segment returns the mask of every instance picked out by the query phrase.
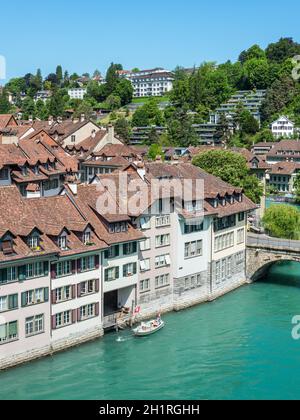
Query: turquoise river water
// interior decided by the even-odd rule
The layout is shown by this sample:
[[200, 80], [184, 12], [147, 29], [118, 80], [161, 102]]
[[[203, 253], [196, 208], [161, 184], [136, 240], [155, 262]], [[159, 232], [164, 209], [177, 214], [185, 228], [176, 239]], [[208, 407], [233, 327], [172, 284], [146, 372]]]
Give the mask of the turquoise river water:
[[0, 374], [0, 400], [9, 399], [202, 399], [300, 399], [300, 341], [294, 341], [291, 336], [293, 315], [300, 315], [300, 263], [281, 263], [273, 267], [267, 278], [255, 284], [244, 287], [212, 303], [202, 305], [187, 311], [165, 316], [166, 328], [154, 336], [143, 339], [132, 338], [128, 330], [118, 336], [114, 333], [106, 335], [103, 339], [74, 349]]

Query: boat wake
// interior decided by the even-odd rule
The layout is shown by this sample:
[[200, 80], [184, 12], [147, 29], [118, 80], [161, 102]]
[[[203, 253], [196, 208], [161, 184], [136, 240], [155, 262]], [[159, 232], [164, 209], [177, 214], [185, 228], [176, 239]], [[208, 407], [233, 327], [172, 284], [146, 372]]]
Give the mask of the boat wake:
[[118, 337], [116, 340], [116, 342], [121, 343], [123, 343], [133, 339], [133, 337], [128, 337], [126, 338], [122, 337]]

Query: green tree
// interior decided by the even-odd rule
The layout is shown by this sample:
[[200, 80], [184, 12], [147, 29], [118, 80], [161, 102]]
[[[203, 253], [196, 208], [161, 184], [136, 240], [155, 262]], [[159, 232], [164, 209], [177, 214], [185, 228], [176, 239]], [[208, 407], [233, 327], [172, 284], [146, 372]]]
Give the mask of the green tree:
[[35, 105], [35, 116], [41, 120], [47, 120], [50, 114], [49, 113], [49, 109], [46, 103], [42, 100], [38, 100]]
[[290, 77], [283, 77], [275, 81], [272, 85], [267, 91], [265, 99], [262, 105], [261, 112], [263, 120], [269, 122], [289, 104], [291, 103], [295, 96], [296, 92], [295, 81]]
[[35, 105], [34, 101], [31, 97], [27, 96], [22, 103], [22, 109], [23, 117], [26, 121], [27, 120], [31, 117], [34, 118], [35, 116]]
[[125, 118], [119, 118], [115, 123], [114, 125], [116, 134], [123, 140], [127, 143], [129, 142], [131, 134], [131, 128], [129, 123], [127, 119]]
[[299, 204], [300, 204], [300, 173], [298, 173], [294, 182], [295, 198], [296, 203]]
[[56, 89], [50, 99], [49, 104], [49, 114], [56, 118], [58, 117], [62, 117], [64, 115], [65, 107], [66, 103], [63, 90]]
[[81, 117], [81, 115], [84, 115], [87, 120], [91, 119], [91, 118], [93, 114], [93, 108], [90, 102], [86, 100], [83, 100], [80, 104], [76, 110], [75, 114], [74, 112], [75, 117]]
[[108, 96], [114, 92], [117, 86], [119, 79], [118, 71], [122, 70], [123, 68], [121, 64], [117, 64], [111, 63], [111, 64], [107, 71], [106, 77], [106, 81], [107, 87], [106, 85], [107, 92], [107, 96]]
[[113, 94], [109, 95], [105, 102], [106, 102], [107, 105], [109, 110], [113, 111], [119, 109], [121, 105], [121, 101], [120, 97]]
[[153, 125], [156, 126], [160, 126], [164, 123], [163, 112], [159, 109], [157, 100], [153, 98], [148, 100], [145, 104], [137, 109], [133, 115], [132, 122], [133, 127], [144, 127]]
[[293, 58], [295, 56], [300, 54], [300, 44], [297, 43], [293, 41], [293, 38], [281, 38], [278, 42], [274, 43], [272, 43], [267, 47], [266, 51], [266, 55], [269, 60], [273, 62], [282, 63], [287, 59], [289, 58]]
[[273, 205], [267, 210], [263, 219], [263, 224], [266, 230], [271, 236], [293, 240], [300, 240], [300, 214], [299, 210], [293, 207], [286, 205], [276, 206], [278, 205]]
[[56, 69], [56, 75], [57, 83], [60, 85], [63, 81], [63, 73], [62, 66], [60, 65], [58, 65]]
[[151, 160], [153, 161], [157, 160], [155, 159], [160, 156], [162, 159], [163, 161], [165, 158], [162, 147], [160, 145], [156, 144], [152, 144], [149, 149], [147, 157]]
[[249, 60], [256, 59], [265, 59], [266, 57], [265, 51], [262, 49], [261, 48], [259, 45], [256, 44], [247, 50], [242, 52], [239, 57], [239, 61], [243, 64]]
[[201, 168], [207, 172], [218, 177], [236, 187], [243, 188], [246, 195], [254, 202], [259, 203], [263, 193], [263, 189], [258, 180], [255, 176], [251, 176], [248, 168], [246, 159], [241, 155], [230, 151], [218, 150], [212, 150], [196, 156], [193, 160], [193, 164]]
[[6, 91], [4, 89], [0, 95], [0, 114], [8, 114], [11, 110], [11, 105], [9, 102]]
[[124, 106], [132, 102], [133, 95], [134, 92], [132, 84], [129, 80], [124, 79], [120, 79], [118, 82], [114, 91], [114, 95], [118, 96], [121, 100], [121, 105]]
[[271, 80], [270, 66], [268, 61], [264, 58], [259, 59], [255, 58], [251, 58], [253, 59], [247, 61], [244, 65], [244, 75], [247, 85], [248, 89], [267, 89], [270, 85], [273, 80]]

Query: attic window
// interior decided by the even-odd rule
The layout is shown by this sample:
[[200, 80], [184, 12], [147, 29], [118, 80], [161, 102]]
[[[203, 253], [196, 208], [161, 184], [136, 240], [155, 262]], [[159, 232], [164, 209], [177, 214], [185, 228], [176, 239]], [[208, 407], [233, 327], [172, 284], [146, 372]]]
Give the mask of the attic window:
[[0, 172], [0, 180], [7, 180], [9, 177], [9, 173], [8, 168], [3, 168], [5, 169], [1, 169]]
[[67, 237], [66, 235], [62, 235], [58, 237], [58, 245], [61, 250], [66, 250], [68, 248], [67, 245]]
[[83, 243], [86, 245], [90, 243], [91, 243], [91, 232], [89, 231], [85, 231], [83, 234]]
[[22, 174], [23, 176], [27, 176], [28, 174], [28, 167], [24, 166], [23, 168], [22, 166]]
[[40, 246], [40, 237], [36, 234], [31, 236], [28, 239], [28, 246], [33, 250], [38, 250]]
[[2, 242], [2, 250], [4, 255], [8, 255], [13, 253], [13, 245], [11, 240], [6, 240]]

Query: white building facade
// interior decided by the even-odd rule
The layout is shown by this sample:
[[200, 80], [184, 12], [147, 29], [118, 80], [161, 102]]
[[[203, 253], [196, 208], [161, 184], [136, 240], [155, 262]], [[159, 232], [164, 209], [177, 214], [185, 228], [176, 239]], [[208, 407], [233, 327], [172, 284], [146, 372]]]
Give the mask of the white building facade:
[[271, 128], [273, 136], [277, 139], [282, 138], [291, 138], [294, 136], [295, 132], [295, 124], [288, 119], [287, 117], [283, 116], [271, 124]]

